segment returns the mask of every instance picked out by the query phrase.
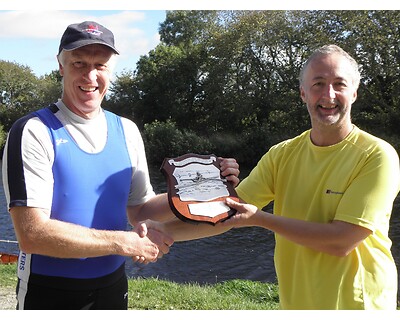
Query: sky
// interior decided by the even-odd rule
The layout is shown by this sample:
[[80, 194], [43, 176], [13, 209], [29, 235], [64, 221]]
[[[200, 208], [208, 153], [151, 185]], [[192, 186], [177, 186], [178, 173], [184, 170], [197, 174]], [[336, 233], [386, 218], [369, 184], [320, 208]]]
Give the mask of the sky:
[[301, 0], [262, 1], [252, 0], [243, 1], [229, 0], [123, 0], [32, 0], [0, 0], [0, 60], [4, 60], [30, 67], [36, 76], [42, 76], [58, 69], [56, 55], [58, 51], [59, 41], [66, 27], [72, 23], [77, 23], [87, 20], [93, 20], [107, 27], [114, 33], [116, 46], [120, 53], [115, 70], [116, 75], [125, 70], [135, 70], [138, 59], [156, 47], [159, 42], [158, 25], [165, 20], [167, 10], [196, 10], [200, 9], [225, 10], [236, 10], [259, 9], [263, 10], [322, 9], [400, 9], [400, 1], [394, 3], [390, 0], [380, 0], [378, 5], [376, 0], [364, 0], [360, 1], [336, 0], [328, 3], [314, 0]]
[[8, 11], [0, 10], [0, 59], [25, 65], [30, 67], [36, 76], [42, 76], [58, 69], [56, 57], [60, 39], [64, 31], [69, 24], [85, 21], [96, 21], [111, 30], [114, 34], [116, 48], [121, 52], [115, 70], [117, 74], [124, 70], [135, 69], [136, 63], [141, 55], [145, 55], [159, 43], [159, 36], [158, 32], [159, 24], [165, 20], [166, 10], [126, 10], [116, 11], [104, 10], [92, 11], [68, 10], [46, 11]]

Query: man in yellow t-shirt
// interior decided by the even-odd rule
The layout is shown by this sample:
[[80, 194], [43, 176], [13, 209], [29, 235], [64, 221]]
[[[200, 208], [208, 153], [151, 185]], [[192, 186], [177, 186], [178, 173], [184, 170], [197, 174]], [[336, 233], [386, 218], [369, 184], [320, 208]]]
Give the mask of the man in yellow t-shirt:
[[[281, 309], [396, 309], [397, 293], [397, 270], [390, 251], [391, 241], [388, 237], [389, 222], [394, 200], [399, 191], [400, 176], [398, 155], [394, 148], [384, 141], [361, 130], [352, 124], [350, 115], [351, 107], [356, 99], [360, 76], [357, 63], [345, 51], [334, 45], [327, 45], [316, 50], [306, 62], [300, 74], [300, 93], [310, 115], [312, 128], [298, 136], [272, 147], [262, 158], [247, 178], [242, 181], [237, 188], [238, 197], [249, 204], [228, 201], [229, 205], [238, 210], [238, 214], [223, 224], [236, 227], [259, 226], [274, 231], [276, 239], [275, 263], [279, 286]], [[260, 210], [274, 200], [274, 215]]]

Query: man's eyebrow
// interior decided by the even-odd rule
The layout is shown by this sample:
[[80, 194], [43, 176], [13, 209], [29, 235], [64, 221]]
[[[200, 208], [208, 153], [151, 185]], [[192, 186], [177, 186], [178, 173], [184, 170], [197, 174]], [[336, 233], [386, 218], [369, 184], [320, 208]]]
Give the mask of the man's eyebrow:
[[[315, 77], [311, 79], [314, 81], [323, 80], [327, 80], [327, 77], [321, 76], [315, 76]], [[344, 81], [348, 81], [350, 80], [346, 78], [341, 76], [338, 76], [334, 78], [334, 80]]]
[[76, 58], [81, 58], [82, 56], [83, 55], [77, 52], [71, 52], [71, 57]]

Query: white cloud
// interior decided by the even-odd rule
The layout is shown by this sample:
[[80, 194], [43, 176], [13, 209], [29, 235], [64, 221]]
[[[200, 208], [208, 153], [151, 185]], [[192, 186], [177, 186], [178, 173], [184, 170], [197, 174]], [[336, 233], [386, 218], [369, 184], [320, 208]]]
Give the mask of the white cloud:
[[4, 11], [0, 13], [0, 38], [29, 38], [52, 39], [60, 38], [67, 25], [71, 23], [71, 21], [79, 21], [80, 15], [72, 11]]
[[144, 12], [128, 11], [124, 11], [117, 14], [102, 17], [96, 20], [111, 30], [114, 34], [117, 49], [121, 52], [121, 58], [127, 55], [134, 54], [142, 54], [155, 47], [155, 46], [159, 41], [159, 37], [157, 32], [156, 37], [147, 34], [143, 28], [134, 27], [140, 21], [144, 21], [146, 17]]
[[[157, 32], [154, 32], [155, 27], [150, 35], [143, 25], [146, 19], [146, 11], [122, 11], [114, 13], [86, 11], [69, 11], [56, 10], [52, 11], [0, 11], [0, 43], [2, 37], [4, 40], [11, 39], [37, 39], [38, 43], [47, 40], [53, 40], [58, 42], [67, 26], [72, 23], [78, 23], [86, 20], [98, 22], [111, 30], [114, 34], [117, 49], [121, 52], [120, 59], [125, 60], [129, 59], [132, 55], [137, 56], [145, 54], [156, 46], [159, 42], [159, 36]], [[54, 55], [51, 55], [52, 60]]]

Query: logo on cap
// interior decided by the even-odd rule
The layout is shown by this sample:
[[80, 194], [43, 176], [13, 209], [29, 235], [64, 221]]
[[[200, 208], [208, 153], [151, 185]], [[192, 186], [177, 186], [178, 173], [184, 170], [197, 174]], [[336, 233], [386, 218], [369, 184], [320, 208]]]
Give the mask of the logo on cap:
[[103, 32], [99, 30], [98, 26], [96, 25], [89, 25], [88, 28], [87, 28], [82, 31], [85, 31], [90, 34], [97, 36], [100, 36]]

